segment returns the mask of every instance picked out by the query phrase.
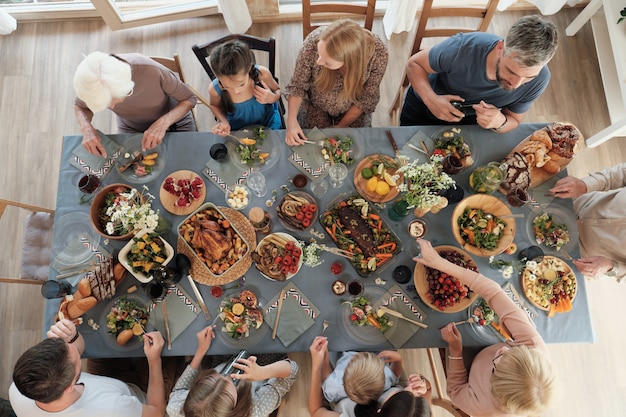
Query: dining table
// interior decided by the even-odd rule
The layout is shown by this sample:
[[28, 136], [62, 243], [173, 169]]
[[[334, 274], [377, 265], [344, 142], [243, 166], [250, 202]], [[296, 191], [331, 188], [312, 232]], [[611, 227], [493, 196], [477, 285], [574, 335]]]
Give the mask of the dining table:
[[[306, 299], [316, 307], [315, 321], [287, 346], [278, 339], [272, 339], [271, 329], [259, 334], [253, 342], [241, 345], [253, 353], [307, 351], [314, 337], [322, 334], [324, 320], [330, 324], [323, 334], [329, 338], [329, 349], [336, 351], [375, 351], [398, 348], [445, 347], [446, 343], [441, 337], [440, 328], [453, 321], [462, 321], [468, 318], [468, 309], [454, 313], [441, 312], [428, 307], [415, 292], [414, 283], [398, 284], [393, 278], [394, 269], [403, 264], [414, 270], [416, 265], [409, 250], [414, 241], [408, 234], [408, 223], [416, 217], [411, 213], [399, 221], [392, 220], [388, 213], [389, 204], [372, 204], [372, 208], [380, 213], [385, 223], [398, 236], [403, 248], [388, 264], [366, 278], [359, 277], [347, 260], [328, 252], [322, 252], [320, 265], [312, 267], [304, 265], [288, 282], [296, 285]], [[385, 339], [375, 342], [354, 336], [345, 302], [350, 300], [350, 295], [336, 296], [330, 288], [338, 276], [331, 273], [331, 264], [338, 260], [343, 262], [342, 280], [359, 279], [369, 289], [378, 294], [398, 285], [424, 315], [424, 322], [429, 327], [407, 335], [401, 346], [395, 346]], [[206, 201], [220, 207], [225, 205], [224, 191], [202, 173], [210, 159], [209, 150], [214, 143], [223, 143], [230, 140], [207, 132], [171, 132], [162, 141], [167, 154], [167, 163], [162, 172], [145, 185], [155, 197], [151, 206], [172, 225], [162, 236], [175, 247], [178, 237], [177, 228], [186, 216], [177, 216], [165, 210], [159, 198], [159, 190], [165, 178], [173, 172], [183, 169], [195, 172], [205, 181]], [[336, 246], [317, 219], [312, 226], [312, 231], [288, 231], [277, 218], [276, 205], [287, 191], [299, 190], [290, 180], [301, 171], [289, 159], [293, 149], [285, 144], [285, 131], [272, 131], [279, 141], [277, 160], [271, 168], [263, 170], [269, 192], [261, 198], [250, 194], [250, 205], [240, 212], [246, 216], [251, 207], [261, 207], [269, 213], [273, 224], [273, 232], [287, 232], [304, 243], [313, 239], [330, 247]], [[566, 260], [577, 278], [577, 293], [571, 311], [549, 317], [546, 312], [531, 306], [534, 324], [546, 343], [593, 343], [595, 339], [587, 296], [585, 279], [572, 264], [571, 260]], [[472, 140], [475, 163], [473, 168], [501, 160], [519, 143], [535, 131], [545, 127], [547, 123], [528, 123], [504, 134], [475, 126], [461, 126], [462, 132]], [[86, 341], [84, 357], [95, 358], [144, 356], [139, 343], [128, 347], [117, 346], [106, 330], [105, 317], [111, 304], [109, 300], [104, 300], [83, 315], [84, 321], [78, 328]], [[74, 183], [76, 176], [82, 174], [70, 162], [74, 148], [81, 146], [82, 135], [68, 135], [64, 138], [58, 182], [54, 237], [60, 232], [56, 223], [64, 214], [74, 212], [89, 213], [89, 204]], [[379, 153], [396, 156], [385, 132], [390, 131], [402, 153], [406, 143], [416, 136], [429, 138], [442, 126], [407, 126], [403, 127], [344, 129], [358, 140], [361, 157]], [[196, 283], [211, 314], [209, 321], [198, 309], [173, 341], [171, 350], [164, 348], [163, 355], [171, 356], [193, 355], [197, 345], [196, 334], [207, 325], [216, 324], [216, 333], [220, 332], [220, 321], [216, 320], [221, 299], [211, 296], [211, 286]], [[450, 204], [437, 213], [428, 213], [421, 217], [428, 225], [427, 238], [434, 246], [445, 245], [460, 247], [454, 238], [451, 225], [455, 204]], [[242, 288], [252, 289], [262, 301], [267, 302], [277, 296], [285, 286], [285, 282], [271, 280], [263, 276], [253, 264], [243, 275], [245, 279]], [[530, 304], [523, 294], [521, 279], [517, 273], [507, 279], [496, 269], [490, 267], [489, 258], [471, 255], [481, 273], [501, 285], [514, 287], [526, 306]], [[355, 162], [340, 188], [329, 187], [324, 196], [313, 196], [322, 212], [343, 196], [350, 196], [356, 192], [353, 179]], [[515, 218], [516, 230], [514, 241], [520, 249], [536, 244], [526, 232], [528, 219], [534, 212], [531, 203], [510, 211], [524, 216]], [[477, 347], [490, 344], [468, 324], [458, 325], [464, 345]], [[208, 354], [229, 354], [239, 351], [240, 346], [217, 336], [213, 341]], [[134, 294], [145, 296], [144, 286], [128, 273], [117, 289], [116, 298], [124, 295], [129, 287], [136, 286], [140, 289]], [[46, 300], [44, 331], [54, 322], [60, 299]], [[467, 181], [471, 168], [452, 176], [467, 197], [472, 194]], [[126, 242], [101, 238], [100, 245], [106, 252], [115, 254]], [[101, 179], [102, 185], [125, 182], [114, 167]], [[555, 198], [549, 204], [573, 214], [572, 200]], [[176, 285], [194, 301], [193, 290], [184, 278]], [[112, 133], [108, 138], [121, 145], [133, 135]], [[574, 259], [580, 257], [578, 242], [567, 251]], [[315, 181], [310, 180], [303, 190], [310, 194]], [[178, 321], [174, 311], [169, 310], [169, 323]], [[49, 279], [56, 279], [59, 272], [51, 267]], [[74, 284], [85, 274], [67, 278]], [[515, 260], [517, 255], [501, 255], [504, 259]], [[505, 201], [505, 196], [496, 191], [495, 196]], [[564, 170], [556, 176], [563, 177], [568, 173]], [[263, 238], [263, 234], [257, 233], [257, 241]]]

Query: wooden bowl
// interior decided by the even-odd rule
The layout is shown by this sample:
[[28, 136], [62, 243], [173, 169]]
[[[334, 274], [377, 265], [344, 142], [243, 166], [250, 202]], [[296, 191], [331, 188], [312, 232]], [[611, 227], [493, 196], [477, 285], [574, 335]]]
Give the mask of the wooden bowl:
[[507, 216], [512, 216], [511, 211], [506, 204], [494, 196], [486, 194], [474, 194], [464, 199], [458, 203], [453, 212], [452, 217], [452, 232], [457, 242], [466, 250], [473, 255], [485, 257], [500, 254], [510, 246], [513, 241], [516, 230], [515, 218], [511, 217], [500, 218], [507, 224], [495, 249], [490, 249], [480, 248], [469, 243], [462, 238], [460, 227], [457, 220], [462, 215], [466, 208], [477, 208], [496, 217]]
[[124, 235], [111, 235], [107, 234], [100, 221], [100, 214], [104, 206], [107, 195], [121, 187], [125, 188], [128, 192], [134, 187], [121, 183], [115, 183], [102, 188], [93, 199], [90, 208], [90, 221], [92, 226], [96, 232], [105, 238], [113, 240], [129, 240], [134, 236], [135, 232], [131, 232]]

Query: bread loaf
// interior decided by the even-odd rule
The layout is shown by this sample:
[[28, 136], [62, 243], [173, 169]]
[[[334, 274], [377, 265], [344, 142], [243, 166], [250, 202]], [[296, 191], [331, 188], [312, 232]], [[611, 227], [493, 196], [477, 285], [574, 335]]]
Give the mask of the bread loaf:
[[131, 329], [125, 329], [120, 332], [117, 336], [116, 340], [119, 346], [124, 346], [132, 339], [134, 335]]
[[84, 278], [79, 281], [77, 286], [78, 290], [79, 293], [84, 297], [89, 297], [91, 294], [91, 286], [89, 280], [90, 279]]
[[561, 166], [556, 162], [552, 160], [549, 160], [542, 168], [543, 170], [552, 175], [556, 174], [561, 170]]
[[88, 311], [89, 310], [94, 307], [97, 303], [97, 299], [92, 296], [90, 296], [83, 299], [76, 301], [76, 305], [84, 312]]

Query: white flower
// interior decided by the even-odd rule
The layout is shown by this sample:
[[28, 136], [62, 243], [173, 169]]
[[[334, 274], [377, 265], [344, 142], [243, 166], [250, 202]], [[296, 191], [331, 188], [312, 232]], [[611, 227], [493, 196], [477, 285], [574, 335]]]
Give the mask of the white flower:
[[494, 257], [493, 255], [489, 257], [488, 260], [489, 264], [492, 264], [494, 262], [495, 256]]

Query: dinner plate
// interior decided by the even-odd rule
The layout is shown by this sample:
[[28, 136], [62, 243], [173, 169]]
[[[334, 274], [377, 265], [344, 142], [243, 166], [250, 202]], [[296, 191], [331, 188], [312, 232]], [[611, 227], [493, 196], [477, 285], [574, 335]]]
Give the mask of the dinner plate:
[[[289, 215], [283, 207], [283, 205], [287, 199], [297, 202], [293, 204], [297, 206], [296, 211], [302, 211], [303, 204], [299, 200], [304, 199], [310, 204], [314, 204], [317, 208], [317, 203], [314, 197], [307, 193], [302, 191], [292, 191], [285, 195], [276, 206], [276, 209], [279, 221], [284, 228], [293, 232], [304, 232], [310, 229], [314, 224], [318, 215], [319, 209], [310, 215], [310, 223], [308, 227], [302, 226], [299, 221], [297, 221], [295, 217], [289, 218]], [[298, 229], [295, 224], [299, 224], [303, 227]]]
[[[272, 241], [277, 237], [282, 240], [286, 240], [294, 243], [294, 245], [302, 250], [302, 247], [296, 238], [286, 233], [282, 232], [275, 232], [264, 237], [257, 245], [256, 253], [266, 244], [268, 244]], [[301, 253], [297, 266], [297, 269], [295, 273], [290, 273], [286, 274], [285, 280], [288, 280], [297, 274], [301, 268], [303, 261], [304, 257]], [[266, 278], [272, 281], [279, 281], [267, 275], [258, 267], [258, 263], [255, 261], [257, 268], [261, 274]], [[280, 253], [276, 256], [282, 256], [282, 253]], [[253, 260], [255, 259], [256, 255], [253, 255]]]
[[[129, 183], [134, 184], [142, 184], [150, 182], [158, 176], [164, 169], [167, 163], [167, 154], [164, 142], [151, 149], [142, 150], [142, 144], [143, 134], [138, 134], [132, 136], [123, 143], [122, 145], [124, 149], [122, 154], [117, 161], [117, 168], [120, 176]], [[151, 172], [145, 175], [137, 175], [131, 166], [122, 172], [119, 171], [122, 164], [131, 157], [136, 152], [141, 152], [144, 157], [156, 153], [159, 155], [154, 159], [155, 163], [152, 167]]]
[[[383, 333], [378, 329], [369, 325], [359, 326], [352, 323], [350, 317], [352, 313], [350, 302], [345, 302], [342, 306], [342, 322], [348, 336], [349, 337], [358, 343], [369, 346], [375, 346], [383, 344], [387, 341]], [[370, 305], [374, 305], [386, 292], [384, 288], [377, 286], [366, 286], [362, 295], [369, 300]], [[351, 301], [356, 297], [351, 297], [350, 300]]]
[[[264, 337], [268, 331], [269, 327], [264, 321], [258, 329], [254, 328], [249, 328], [249, 337], [243, 337], [239, 339], [235, 339], [229, 336], [226, 332], [221, 330], [224, 326], [224, 322], [220, 317], [218, 312], [215, 320], [217, 337], [219, 338], [222, 343], [234, 349], [248, 349], [257, 345]], [[265, 304], [264, 300], [259, 295], [259, 291], [248, 288], [243, 288], [253, 292], [257, 297], [257, 308], [263, 315], [263, 308]], [[230, 297], [238, 295], [242, 289], [238, 289], [228, 293], [222, 298], [225, 300]], [[222, 308], [220, 302], [220, 312]]]
[[[382, 159], [390, 163], [395, 160], [392, 156], [381, 154], [375, 154], [364, 157], [355, 168], [353, 178], [355, 187], [359, 193], [368, 200], [375, 203], [379, 203], [388, 202], [394, 199], [399, 195], [400, 191], [397, 186], [389, 186], [390, 190], [387, 194], [382, 195], [367, 189], [368, 179], [363, 178], [361, 171], [365, 168], [372, 168], [376, 172], [377, 165], [375, 161]], [[400, 177], [395, 181], [398, 185], [404, 182], [404, 173], [397, 173]], [[387, 168], [386, 171], [391, 175], [396, 174], [396, 170]], [[379, 181], [384, 181], [383, 179], [379, 179]]]
[[[347, 137], [351, 138], [353, 142], [349, 150], [350, 154], [354, 161], [352, 164], [346, 164], [349, 171], [355, 168], [358, 162], [362, 160], [365, 146], [365, 140], [356, 129], [336, 128], [326, 128], [321, 130], [327, 138], [339, 137], [343, 138]], [[324, 160], [327, 169], [330, 164], [328, 160]]]
[[[485, 342], [491, 345], [492, 344], [499, 343], [507, 340], [494, 328], [490, 325], [481, 325], [477, 323], [469, 323], [466, 325], [470, 326], [475, 335], [480, 339]], [[468, 318], [475, 318], [474, 312], [475, 308], [479, 307], [483, 301], [482, 297], [477, 297], [471, 305], [467, 309]]]
[[[469, 292], [467, 297], [459, 302], [442, 310], [438, 307], [430, 300], [426, 266], [420, 263], [417, 263], [414, 272], [414, 280], [417, 293], [423, 302], [433, 310], [445, 313], [453, 313], [462, 311], [469, 307], [478, 295], [472, 291]], [[466, 262], [476, 264], [469, 254], [459, 248], [452, 246], [443, 245], [433, 248], [439, 253], [445, 250], [454, 251], [462, 255]]]
[[[479, 155], [479, 148], [476, 144], [476, 142], [466, 129], [462, 126], [446, 126], [434, 132], [431, 136], [431, 141], [426, 145], [431, 155], [435, 148], [435, 142], [437, 139], [441, 139], [445, 141], [450, 141], [459, 137], [463, 138], [463, 142], [468, 145], [471, 156], [471, 161], [467, 161], [467, 159], [463, 159], [463, 167], [461, 172], [475, 165]], [[443, 137], [445, 133], [452, 134], [452, 137]]]
[[94, 231], [91, 225], [89, 214], [81, 212], [70, 212], [60, 217], [56, 222], [54, 226], [54, 237], [51, 249], [51, 259], [56, 262], [61, 266], [68, 267], [75, 266], [83, 263], [91, 257], [98, 246], [100, 242], [100, 235]]
[[[565, 224], [567, 228], [570, 238], [569, 242], [562, 246], [561, 250], [569, 253], [577, 246], [579, 237], [577, 223], [573, 213], [565, 208], [555, 205], [550, 205], [543, 211], [547, 214], [552, 217], [553, 221], [558, 224]], [[532, 213], [527, 217], [526, 226], [526, 230], [529, 240], [535, 244], [536, 242], [536, 236], [533, 224], [534, 220], [541, 214]], [[546, 246], [544, 243], [539, 244], [545, 253], [543, 254], [558, 255], [559, 253], [555, 248]]]
[[[264, 171], [274, 167], [280, 158], [282, 146], [280, 138], [277, 132], [263, 127], [263, 131], [267, 135], [262, 141], [258, 139], [254, 145], [248, 145], [242, 144], [232, 138], [228, 141], [231, 146], [227, 145], [229, 153], [229, 159], [237, 166], [244, 170], [253, 169], [257, 171]], [[251, 150], [258, 150], [263, 153], [269, 153], [268, 157], [262, 162], [258, 161], [247, 163], [241, 160], [241, 150], [244, 146]], [[261, 126], [250, 126], [238, 131], [231, 132], [232, 135], [242, 139], [244, 138], [255, 139], [254, 129]]]
[[[107, 316], [117, 301], [123, 298], [136, 301], [139, 306], [143, 307], [147, 311], [152, 302], [150, 299], [138, 292], [135, 293], [127, 294], [111, 299], [102, 310], [100, 321], [100, 327], [99, 332], [101, 333], [104, 343], [109, 347], [117, 351], [128, 352], [136, 350], [143, 349], [143, 342], [138, 336], [134, 336], [126, 345], [120, 346], [116, 341], [116, 336], [108, 332], [107, 325]], [[148, 321], [145, 322], [144, 329], [147, 325]]]

